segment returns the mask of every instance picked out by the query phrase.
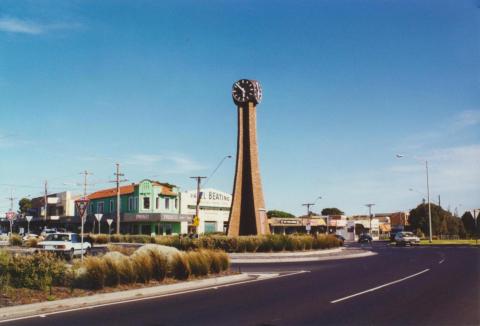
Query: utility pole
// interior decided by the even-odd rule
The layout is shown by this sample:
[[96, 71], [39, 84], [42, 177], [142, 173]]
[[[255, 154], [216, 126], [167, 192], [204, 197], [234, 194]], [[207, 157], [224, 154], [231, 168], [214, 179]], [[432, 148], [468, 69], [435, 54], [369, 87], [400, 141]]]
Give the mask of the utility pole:
[[46, 226], [47, 215], [48, 205], [48, 197], [47, 199], [48, 193], [48, 182], [49, 181], [45, 180], [44, 185], [44, 218], [45, 228]]
[[[199, 206], [201, 198], [200, 197], [200, 189], [201, 181], [202, 179], [206, 179], [206, 177], [198, 176], [194, 176], [189, 178], [194, 179], [195, 179], [197, 183], [197, 194], [196, 207], [196, 211], [195, 216], [198, 220], [199, 218]], [[197, 233], [197, 227], [199, 226], [195, 226], [195, 233]]]
[[87, 195], [87, 184], [88, 186], [87, 179], [88, 175], [93, 175], [93, 173], [89, 172], [86, 170], [84, 171], [79, 174], [84, 175], [83, 192], [83, 199], [86, 199]]
[[376, 204], [366, 204], [365, 206], [369, 208], [369, 212], [370, 228], [370, 232], [372, 236], [372, 220], [371, 207], [375, 205]]
[[[13, 197], [13, 190], [11, 190], [11, 194], [10, 197], [6, 198], [10, 201], [10, 212], [13, 212], [13, 203], [16, 198]], [[13, 217], [9, 219], [10, 225], [10, 238], [13, 233]]]
[[[306, 203], [302, 204], [302, 206], [306, 206], [307, 208], [307, 218], [311, 217], [310, 216], [310, 207], [316, 204], [314, 203]], [[302, 216], [302, 227], [303, 229], [304, 220]], [[326, 233], [328, 233], [328, 224], [327, 226]]]
[[120, 173], [120, 164], [116, 162], [116, 172], [113, 174], [117, 177], [115, 181], [110, 181], [116, 183], [116, 194], [117, 198], [116, 209], [116, 235], [120, 234], [120, 209], [121, 205], [120, 198], [120, 183], [128, 181], [129, 180], [125, 179], [120, 180], [120, 177], [122, 177], [125, 175], [122, 173]]
[[[84, 252], [83, 254], [84, 246], [84, 223], [88, 214], [88, 204], [86, 209], [83, 215], [84, 216], [80, 216], [81, 226], [81, 260], [83, 261]], [[84, 181], [83, 185], [84, 189], [83, 198], [85, 201], [87, 198], [87, 179], [88, 175], [93, 175], [93, 173], [91, 173], [86, 170], [82, 172], [81, 173], [79, 173], [84, 175]]]

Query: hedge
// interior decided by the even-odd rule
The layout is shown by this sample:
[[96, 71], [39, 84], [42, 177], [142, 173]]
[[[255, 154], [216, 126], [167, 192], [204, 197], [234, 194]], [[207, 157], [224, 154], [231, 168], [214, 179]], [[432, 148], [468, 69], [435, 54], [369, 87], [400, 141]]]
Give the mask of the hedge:
[[230, 237], [223, 235], [205, 235], [201, 236], [197, 239], [192, 239], [188, 237], [174, 236], [161, 236], [153, 237], [146, 235], [107, 235], [90, 235], [94, 243], [113, 243], [117, 242], [136, 243], [154, 243], [174, 247], [180, 250], [185, 251], [204, 249], [219, 250], [232, 253], [235, 252], [270, 252], [293, 251], [299, 251], [334, 248], [341, 245], [340, 241], [333, 235], [277, 235], [255, 236], [246, 236]]

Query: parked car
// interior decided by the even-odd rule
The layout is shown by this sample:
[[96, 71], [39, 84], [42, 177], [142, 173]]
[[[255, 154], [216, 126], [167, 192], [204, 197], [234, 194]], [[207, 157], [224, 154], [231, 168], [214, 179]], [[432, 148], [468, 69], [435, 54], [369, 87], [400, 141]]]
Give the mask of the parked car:
[[359, 235], [359, 237], [358, 242], [361, 243], [371, 243], [372, 239], [372, 237], [367, 233], [363, 233]]
[[402, 245], [402, 246], [406, 246], [407, 244], [412, 245], [419, 245], [420, 241], [419, 237], [415, 236], [412, 232], [398, 232], [395, 236], [395, 242], [397, 246]]
[[333, 235], [339, 240], [342, 246], [344, 245], [345, 239], [344, 237], [338, 234]]
[[91, 243], [87, 241], [83, 241], [83, 248], [82, 246], [81, 239], [79, 235], [74, 233], [54, 233], [48, 235], [44, 241], [38, 243], [37, 248], [44, 251], [53, 252], [62, 255], [70, 260], [79, 255], [83, 252], [85, 254], [89, 254], [91, 249]]

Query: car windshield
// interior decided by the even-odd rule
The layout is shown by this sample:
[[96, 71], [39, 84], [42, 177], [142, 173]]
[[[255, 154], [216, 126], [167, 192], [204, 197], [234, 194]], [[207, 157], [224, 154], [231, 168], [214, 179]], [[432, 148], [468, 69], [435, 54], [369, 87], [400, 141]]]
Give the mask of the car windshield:
[[46, 237], [46, 241], [69, 241], [69, 235], [67, 234], [51, 234]]
[[405, 232], [404, 231], [403, 236], [413, 236], [413, 233], [409, 232]]

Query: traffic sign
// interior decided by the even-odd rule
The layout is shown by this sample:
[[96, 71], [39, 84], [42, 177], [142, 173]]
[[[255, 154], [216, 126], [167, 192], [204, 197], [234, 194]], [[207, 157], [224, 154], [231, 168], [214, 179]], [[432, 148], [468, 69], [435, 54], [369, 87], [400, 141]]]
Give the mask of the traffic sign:
[[101, 214], [97, 213], [96, 215], [95, 213], [95, 218], [96, 218], [99, 223], [101, 219], [103, 215], [104, 214]]
[[87, 199], [78, 199], [80, 200], [76, 200], [75, 203], [77, 210], [81, 218], [83, 218], [87, 210], [89, 204], [89, 200]]
[[30, 222], [32, 220], [33, 216], [26, 216], [27, 223], [28, 222]]
[[109, 218], [108, 217], [107, 222], [110, 227], [111, 223], [112, 225], [113, 219]]
[[193, 220], [193, 226], [198, 227], [199, 225], [199, 217], [197, 216], [195, 216]]
[[306, 231], [310, 231], [311, 229], [311, 225], [309, 221], [306, 225]]
[[6, 213], [6, 218], [11, 221], [15, 218], [16, 214], [15, 212], [11, 211], [7, 212]]

